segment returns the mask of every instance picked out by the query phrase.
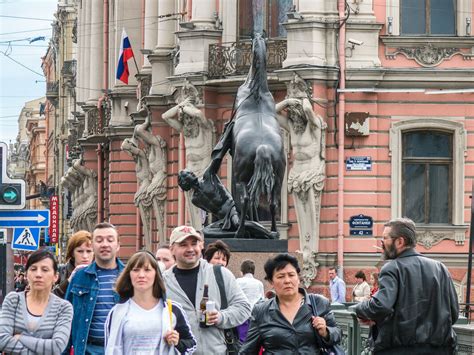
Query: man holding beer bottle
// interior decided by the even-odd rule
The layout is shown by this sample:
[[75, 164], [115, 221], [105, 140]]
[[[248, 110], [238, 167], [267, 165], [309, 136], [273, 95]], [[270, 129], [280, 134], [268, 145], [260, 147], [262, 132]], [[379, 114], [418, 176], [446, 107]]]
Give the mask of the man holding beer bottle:
[[224, 329], [234, 328], [250, 317], [251, 310], [249, 302], [237, 284], [235, 278], [231, 272], [223, 267], [218, 271], [222, 273], [225, 292], [228, 304], [227, 308], [221, 309], [220, 291], [216, 280], [213, 266], [201, 258], [203, 238], [195, 229], [189, 226], [180, 226], [174, 229], [170, 237], [170, 249], [176, 260], [176, 264], [164, 273], [164, 277], [168, 297], [182, 305], [185, 311], [197, 342], [197, 349], [193, 354], [202, 355], [212, 353], [218, 355], [226, 355], [227, 347], [224, 338]]

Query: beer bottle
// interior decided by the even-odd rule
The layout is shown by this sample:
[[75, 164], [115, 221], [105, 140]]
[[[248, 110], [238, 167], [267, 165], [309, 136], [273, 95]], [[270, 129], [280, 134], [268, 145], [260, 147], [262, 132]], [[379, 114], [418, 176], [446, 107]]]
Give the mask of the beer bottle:
[[200, 302], [200, 311], [199, 326], [203, 328], [209, 327], [208, 326], [206, 323], [206, 303], [209, 299], [208, 294], [208, 285], [206, 284], [205, 283], [204, 288], [203, 296]]

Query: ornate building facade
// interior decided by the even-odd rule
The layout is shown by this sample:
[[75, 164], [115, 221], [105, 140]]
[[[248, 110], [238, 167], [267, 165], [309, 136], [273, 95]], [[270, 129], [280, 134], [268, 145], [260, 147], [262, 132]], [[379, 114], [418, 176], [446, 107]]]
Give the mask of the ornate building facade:
[[[380, 265], [380, 254], [376, 248], [385, 222], [393, 217], [408, 216], [416, 221], [419, 232], [418, 250], [442, 261], [450, 268], [460, 295], [465, 292], [469, 211], [474, 154], [471, 150], [473, 125], [472, 16], [472, 1], [458, 0], [434, 8], [430, 3], [399, 0], [293, 0], [225, 0], [160, 0], [126, 1], [83, 0], [74, 2], [78, 17], [71, 60], [76, 59], [75, 90], [71, 91], [72, 108], [55, 117], [69, 117], [67, 147], [77, 166], [86, 169], [76, 177], [71, 169], [66, 175], [64, 160], [55, 163], [65, 178], [84, 188], [84, 179], [93, 177], [96, 182], [94, 200], [84, 201], [73, 198], [72, 205], [78, 207], [96, 206], [96, 220], [108, 220], [120, 228], [122, 256], [127, 256], [145, 244], [152, 249], [179, 223], [206, 223], [189, 208], [185, 194], [177, 186], [177, 175], [212, 138], [199, 139], [200, 130], [210, 128], [210, 137], [219, 137], [231, 115], [234, 97], [248, 70], [250, 61], [250, 36], [254, 31], [267, 33], [269, 84], [283, 117], [290, 125], [282, 124], [288, 162], [279, 211], [280, 238], [287, 239], [289, 251], [302, 253], [305, 264], [304, 284], [325, 291], [328, 266], [341, 265], [349, 289], [354, 283], [356, 270], [375, 271]], [[115, 78], [123, 28], [127, 33], [136, 58], [129, 61], [130, 77], [127, 85]], [[166, 179], [155, 179], [160, 169], [148, 167], [148, 174], [143, 174], [143, 164], [166, 165]], [[230, 163], [225, 160], [219, 172], [224, 183], [230, 186]], [[308, 221], [304, 206], [311, 207], [308, 225], [302, 226], [298, 219]], [[166, 151], [158, 161], [150, 152]], [[212, 124], [196, 127], [194, 119]], [[146, 131], [158, 141], [146, 140]], [[171, 123], [170, 116], [182, 125]], [[67, 239], [66, 228], [61, 235]]]

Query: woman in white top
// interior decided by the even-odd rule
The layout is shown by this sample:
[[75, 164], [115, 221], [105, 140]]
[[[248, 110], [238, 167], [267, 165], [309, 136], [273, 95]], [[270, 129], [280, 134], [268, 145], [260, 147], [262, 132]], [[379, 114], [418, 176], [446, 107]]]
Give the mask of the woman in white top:
[[195, 350], [196, 342], [184, 313], [179, 304], [166, 299], [164, 284], [158, 262], [149, 251], [139, 251], [132, 256], [128, 262], [126, 267], [117, 280], [116, 291], [124, 302], [113, 307], [108, 316], [105, 326], [105, 338], [106, 354], [112, 355], [131, 354], [151, 355], [174, 354], [191, 354]]
[[353, 290], [353, 302], [361, 302], [370, 298], [370, 287], [368, 283], [366, 281], [366, 277], [363, 271], [359, 270], [355, 275], [355, 276], [357, 283]]

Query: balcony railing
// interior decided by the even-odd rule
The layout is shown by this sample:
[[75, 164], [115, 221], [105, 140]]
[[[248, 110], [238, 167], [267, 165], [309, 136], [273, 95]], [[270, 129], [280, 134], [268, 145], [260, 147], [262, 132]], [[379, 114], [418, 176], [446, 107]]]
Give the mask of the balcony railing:
[[76, 75], [76, 60], [66, 60], [68, 61], [64, 61], [62, 72], [63, 75], [68, 76], [75, 77]]
[[[232, 75], [239, 75], [247, 73], [251, 63], [251, 59], [252, 43], [247, 41], [241, 41], [209, 45], [209, 78], [215, 78], [224, 77]], [[286, 40], [267, 40], [267, 71], [273, 71], [282, 67], [282, 62], [286, 59], [287, 53], [287, 49]]]
[[59, 83], [58, 81], [55, 81], [51, 82], [47, 82], [46, 89], [46, 95], [47, 99], [52, 100], [50, 99], [55, 99], [58, 97], [59, 89]]

